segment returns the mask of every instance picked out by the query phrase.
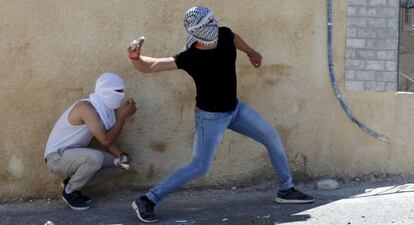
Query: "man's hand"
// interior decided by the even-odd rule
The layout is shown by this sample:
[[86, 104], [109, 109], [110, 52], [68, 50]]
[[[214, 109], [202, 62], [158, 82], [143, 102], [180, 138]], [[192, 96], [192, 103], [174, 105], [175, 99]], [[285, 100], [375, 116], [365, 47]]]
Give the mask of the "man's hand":
[[139, 60], [142, 46], [143, 46], [145, 38], [142, 36], [136, 40], [133, 40], [128, 46], [128, 54], [129, 58], [135, 60]]
[[137, 70], [143, 73], [151, 73], [164, 71], [169, 70], [178, 69], [173, 57], [163, 58], [157, 58], [146, 56], [141, 55], [141, 49], [143, 45], [144, 41], [144, 37], [143, 36], [133, 41], [128, 45], [128, 56], [130, 61]]
[[252, 51], [252, 52], [248, 54], [249, 59], [253, 66], [257, 68], [261, 66], [262, 58], [261, 54], [255, 51]]
[[128, 170], [130, 166], [129, 164], [130, 162], [130, 157], [129, 155], [125, 153], [120, 153], [122, 154], [118, 157], [114, 159], [114, 165], [117, 167], [121, 167], [123, 169]]
[[122, 156], [121, 162], [123, 163], [130, 164], [131, 160], [131, 158], [129, 154], [123, 152], [122, 154], [121, 152], [121, 158]]
[[120, 111], [119, 115], [120, 119], [124, 119], [125, 120], [129, 118], [136, 112], [137, 108], [136, 109], [136, 104], [132, 98], [129, 98], [124, 104], [121, 108]]

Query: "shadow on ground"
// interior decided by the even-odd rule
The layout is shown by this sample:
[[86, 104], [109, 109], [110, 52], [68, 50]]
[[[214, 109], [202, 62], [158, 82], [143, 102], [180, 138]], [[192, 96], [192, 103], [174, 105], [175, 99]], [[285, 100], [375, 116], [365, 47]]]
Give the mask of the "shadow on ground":
[[[232, 224], [242, 225], [247, 224], [257, 225], [278, 224], [399, 224], [402, 220], [406, 225], [408, 220], [414, 224], [413, 204], [407, 206], [407, 212], [399, 210], [396, 204], [414, 200], [414, 183], [412, 178], [389, 177], [375, 180], [356, 181], [341, 183], [340, 189], [333, 191], [317, 191], [312, 183], [298, 185], [299, 188], [310, 194], [314, 195], [317, 199], [317, 203], [298, 205], [285, 205], [274, 203], [276, 186], [269, 183], [240, 188], [213, 189], [203, 190], [186, 190], [178, 192], [172, 195], [155, 209], [161, 222], [157, 224], [203, 224], [210, 225], [223, 224], [227, 225]], [[136, 192], [129, 190], [116, 193], [107, 193], [103, 195], [92, 195], [93, 201], [91, 210], [81, 211], [70, 210], [61, 199], [43, 200], [9, 203], [0, 205], [0, 224], [9, 225], [31, 224], [42, 225], [49, 220], [58, 225], [74, 224], [79, 225], [119, 225], [140, 224], [130, 206], [131, 201], [135, 198]], [[390, 204], [390, 208], [385, 208], [386, 204]], [[391, 212], [393, 208], [400, 211]], [[378, 204], [383, 204], [379, 209]]]

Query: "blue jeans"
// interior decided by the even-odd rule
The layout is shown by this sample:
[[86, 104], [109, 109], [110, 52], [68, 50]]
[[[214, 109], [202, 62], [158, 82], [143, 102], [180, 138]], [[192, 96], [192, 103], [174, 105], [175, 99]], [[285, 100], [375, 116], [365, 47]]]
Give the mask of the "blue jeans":
[[228, 112], [209, 112], [199, 109], [195, 109], [195, 119], [196, 129], [193, 147], [193, 157], [191, 163], [175, 171], [161, 183], [150, 190], [146, 195], [153, 203], [158, 203], [168, 195], [186, 183], [198, 177], [205, 175], [212, 163], [215, 152], [224, 135], [226, 128], [228, 128], [251, 138], [263, 144], [267, 148], [272, 165], [278, 177], [280, 190], [285, 190], [294, 187], [284, 148], [278, 135], [275, 129], [268, 124], [257, 112], [242, 102], [239, 102], [235, 110]]

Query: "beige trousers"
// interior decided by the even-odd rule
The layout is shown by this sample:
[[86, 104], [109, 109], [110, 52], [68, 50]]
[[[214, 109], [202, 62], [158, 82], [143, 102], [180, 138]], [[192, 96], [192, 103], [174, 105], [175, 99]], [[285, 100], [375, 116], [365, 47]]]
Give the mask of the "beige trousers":
[[81, 191], [85, 185], [93, 185], [110, 177], [121, 174], [123, 171], [120, 167], [115, 167], [113, 162], [115, 157], [111, 154], [107, 152], [88, 148], [72, 148], [74, 149], [58, 150], [60, 151], [48, 154], [46, 158], [49, 171], [60, 176], [64, 176], [71, 177], [66, 187], [66, 192], [71, 193], [74, 191]]

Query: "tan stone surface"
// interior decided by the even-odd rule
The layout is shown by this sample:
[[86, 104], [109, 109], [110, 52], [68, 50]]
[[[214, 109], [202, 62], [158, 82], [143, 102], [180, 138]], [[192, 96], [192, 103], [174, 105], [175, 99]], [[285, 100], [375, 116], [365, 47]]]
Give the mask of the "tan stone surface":
[[[19, 197], [55, 195], [60, 179], [48, 172], [42, 158], [44, 145], [56, 119], [72, 102], [89, 94], [97, 77], [108, 70], [119, 74], [127, 81], [127, 95], [135, 98], [139, 109], [123, 133], [120, 143], [134, 158], [133, 167], [136, 171], [106, 186], [149, 186], [155, 184], [172, 171], [190, 161], [193, 132], [193, 113], [195, 89], [191, 78], [181, 71], [145, 75], [135, 71], [126, 56], [126, 45], [133, 39], [145, 34], [144, 54], [158, 57], [174, 55], [180, 51], [184, 43], [185, 33], [182, 24], [184, 11], [199, 3], [211, 8], [215, 13], [220, 25], [229, 26], [265, 56], [263, 66], [256, 70], [249, 63], [247, 57], [240, 53], [237, 61], [239, 98], [256, 109], [279, 131], [287, 150], [292, 169], [297, 177], [349, 176], [380, 172], [410, 174], [413, 170], [412, 131], [413, 96], [388, 93], [345, 93], [345, 98], [356, 116], [372, 128], [391, 137], [394, 142], [385, 144], [370, 137], [349, 121], [337, 102], [331, 88], [327, 69], [326, 30], [326, 1], [281, 0], [263, 1], [234, 0], [228, 1], [94, 1], [90, 0], [62, 1], [43, 0], [37, 1], [19, 1], [0, 0], [0, 123], [3, 127], [0, 131], [0, 199]], [[212, 168], [207, 176], [190, 184], [199, 186], [256, 181], [274, 177], [265, 149], [254, 141], [228, 131], [218, 151]], [[346, 22], [346, 1], [334, 1], [335, 28], [334, 45], [336, 71], [340, 86], [343, 87]]]

